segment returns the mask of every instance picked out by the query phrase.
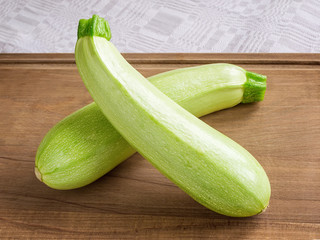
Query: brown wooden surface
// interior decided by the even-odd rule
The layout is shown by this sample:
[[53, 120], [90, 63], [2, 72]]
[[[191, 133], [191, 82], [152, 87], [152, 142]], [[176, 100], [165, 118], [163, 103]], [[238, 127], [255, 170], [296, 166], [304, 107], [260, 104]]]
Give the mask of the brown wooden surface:
[[118, 239], [131, 238], [144, 239], [163, 238], [172, 239], [176, 238], [261, 239], [313, 239], [320, 238], [320, 54], [125, 54], [126, 58], [144, 75], [148, 76], [175, 68], [196, 65], [200, 63], [221, 62], [235, 63], [251, 71], [268, 75], [268, 86], [265, 99], [262, 103], [242, 105], [206, 116], [202, 120], [237, 141], [254, 155], [265, 169], [270, 179], [272, 190], [270, 206], [266, 212], [258, 216], [240, 219], [226, 217], [215, 213], [198, 204], [163, 176], [138, 154], [126, 161], [107, 175], [89, 186], [77, 190], [65, 191], [52, 190], [38, 181], [34, 175], [34, 158], [39, 143], [48, 130], [61, 119], [81, 107], [91, 102], [91, 98], [84, 86], [77, 71], [72, 54], [19, 54], [13, 55], [3, 53], [0, 57], [0, 238], [67, 238], [84, 239], [109, 238]]

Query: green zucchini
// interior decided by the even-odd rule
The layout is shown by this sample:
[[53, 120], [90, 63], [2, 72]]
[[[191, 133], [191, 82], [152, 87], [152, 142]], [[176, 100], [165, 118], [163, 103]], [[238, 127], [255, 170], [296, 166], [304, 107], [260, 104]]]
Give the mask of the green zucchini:
[[[82, 187], [98, 179], [133, 154], [135, 150], [125, 141], [106, 118], [95, 103], [91, 103], [67, 117], [53, 127], [43, 139], [37, 151], [35, 166], [35, 172], [40, 181], [55, 189], [67, 190]], [[266, 84], [266, 76], [259, 75], [260, 82], [253, 80], [257, 74], [248, 72], [237, 66], [229, 64], [210, 64], [195, 67], [174, 70], [149, 77], [148, 80], [165, 94], [188, 111], [198, 117], [223, 109], [233, 107], [241, 102], [245, 103], [263, 100]], [[252, 84], [255, 88], [249, 88]]]
[[[252, 155], [237, 143], [209, 126], [184, 109], [159, 90], [146, 79], [127, 62], [109, 40], [110, 30], [105, 20], [94, 15], [92, 19], [79, 21], [78, 38], [75, 51], [76, 63], [82, 79], [97, 105], [113, 126], [128, 142], [133, 147], [162, 173], [197, 201], [208, 208], [221, 214], [237, 217], [251, 216], [260, 213], [265, 210], [269, 202], [271, 190], [268, 178], [264, 170]], [[260, 75], [253, 75], [250, 83], [248, 96], [252, 96], [256, 82], [261, 83]]]
[[[39, 179], [52, 188], [64, 190], [82, 187], [98, 179], [133, 154], [135, 150], [125, 141], [106, 118], [95, 103], [91, 103], [70, 115], [55, 125], [42, 140], [37, 152], [35, 166], [35, 173]], [[263, 100], [266, 83], [265, 77], [261, 75], [262, 82], [254, 82], [253, 78], [254, 74], [234, 65], [228, 64], [209, 64], [195, 67], [174, 70], [156, 75], [148, 78], [151, 83], [176, 102], [194, 115], [200, 117], [209, 113], [232, 107], [242, 102], [251, 102]], [[256, 84], [256, 95], [249, 95], [247, 90], [250, 83]]]
[[[51, 188], [66, 190], [82, 187], [96, 180], [111, 170], [130, 156], [136, 152], [114, 128], [106, 118], [95, 103], [91, 103], [67, 117], [53, 127], [43, 139], [36, 154], [35, 171], [37, 177]], [[174, 70], [152, 76], [147, 79], [165, 94], [188, 111], [198, 117], [223, 109], [232, 107], [240, 103], [247, 103], [263, 100], [266, 84], [266, 76], [249, 72], [237, 66], [229, 64], [209, 64], [200, 66]]]

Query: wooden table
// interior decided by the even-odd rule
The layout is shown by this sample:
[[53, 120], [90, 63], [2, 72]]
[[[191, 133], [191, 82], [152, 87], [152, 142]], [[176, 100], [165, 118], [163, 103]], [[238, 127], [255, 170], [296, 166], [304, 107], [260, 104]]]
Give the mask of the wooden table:
[[201, 206], [163, 176], [138, 154], [135, 155], [102, 178], [89, 186], [77, 190], [65, 191], [52, 190], [37, 180], [34, 174], [34, 159], [37, 148], [42, 138], [53, 125], [69, 114], [92, 101], [79, 76], [74, 61], [74, 56], [70, 54], [21, 54], [17, 55], [1, 54], [0, 60], [0, 237], [29, 238], [49, 239], [53, 238], [82, 239], [109, 238], [118, 239], [131, 238], [144, 239], [163, 238], [172, 239], [176, 238], [261, 239], [267, 238], [272, 239], [313, 239], [320, 238], [320, 54], [125, 54], [125, 56], [140, 72], [146, 76], [177, 68], [217, 62], [227, 62], [237, 64], [249, 70], [268, 75], [268, 86], [265, 101], [255, 104], [241, 105], [203, 117], [202, 120], [219, 130], [239, 143], [255, 156], [265, 169], [270, 179], [272, 190], [270, 206], [266, 212], [258, 216], [240, 219], [227, 217], [215, 213]]

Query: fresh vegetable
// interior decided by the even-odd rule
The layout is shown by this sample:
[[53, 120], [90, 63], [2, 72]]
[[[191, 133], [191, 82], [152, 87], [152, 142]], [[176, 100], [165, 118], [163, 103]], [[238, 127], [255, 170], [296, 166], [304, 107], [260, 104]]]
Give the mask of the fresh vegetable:
[[[56, 189], [70, 189], [82, 187], [94, 181], [102, 176], [133, 154], [135, 151], [113, 127], [103, 114], [95, 103], [91, 103], [67, 117], [53, 127], [44, 138], [38, 149], [36, 157], [35, 170], [39, 179], [49, 186]], [[153, 76], [147, 79], [164, 93], [180, 105], [190, 112], [199, 117], [215, 111], [232, 107], [241, 102], [251, 102], [263, 100], [266, 85], [264, 76], [260, 76], [262, 82], [254, 82], [253, 77], [254, 73], [248, 72], [237, 66], [229, 64], [211, 64], [201, 66], [174, 70]], [[251, 82], [260, 85], [259, 93], [256, 97], [244, 95], [244, 91]]]
[[[109, 40], [110, 30], [105, 20], [94, 15], [92, 19], [86, 20], [82, 19], [79, 23], [78, 36], [75, 52], [77, 67], [84, 82], [95, 102], [117, 131], [142, 155], [148, 160], [161, 172], [197, 201], [212, 210], [225, 215], [239, 217], [251, 216], [262, 212], [268, 205], [271, 190], [268, 178], [264, 170], [252, 155], [234, 141], [215, 130], [197, 118], [177, 104], [148, 81], [127, 62]], [[261, 82], [263, 79], [258, 75], [252, 75], [249, 86], [244, 88], [244, 95], [250, 96], [257, 91], [260, 97]]]
[[[53, 127], [44, 138], [37, 151], [35, 172], [38, 178], [50, 187], [57, 189], [70, 189], [82, 187], [98, 179], [133, 154], [135, 151], [115, 129], [103, 114], [95, 103], [91, 103], [67, 117]], [[252, 102], [262, 100], [266, 86], [266, 77], [249, 72], [237, 66], [229, 64], [210, 64], [201, 66], [174, 70], [156, 75], [149, 78], [150, 82], [173, 100], [190, 112], [199, 117], [215, 111], [232, 107], [242, 102]], [[258, 82], [254, 79], [258, 77]]]

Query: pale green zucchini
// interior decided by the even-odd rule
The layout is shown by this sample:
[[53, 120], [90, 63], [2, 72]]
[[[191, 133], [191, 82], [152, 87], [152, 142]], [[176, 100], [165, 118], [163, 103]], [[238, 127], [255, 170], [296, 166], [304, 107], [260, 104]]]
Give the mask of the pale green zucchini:
[[[121, 136], [113, 127], [103, 114], [95, 103], [91, 103], [67, 117], [55, 125], [43, 139], [38, 149], [35, 163], [36, 167], [35, 171], [38, 178], [50, 187], [57, 189], [72, 189], [82, 187], [98, 179], [133, 154], [135, 151]], [[187, 110], [195, 115], [199, 117], [215, 111], [232, 107], [242, 102], [252, 102], [262, 100], [266, 86], [265, 77], [261, 76], [262, 82], [254, 82], [252, 77], [256, 74], [248, 72], [237, 66], [229, 64], [211, 64], [194, 67], [174, 70], [156, 75], [147, 79], [164, 93]], [[248, 89], [250, 83], [256, 85], [256, 96], [251, 95], [244, 97], [244, 89]]]
[[[54, 126], [44, 138], [39, 147], [36, 156], [35, 171], [38, 178], [52, 188], [65, 190], [82, 187], [96, 180], [111, 170], [130, 156], [136, 152], [113, 127], [103, 114], [95, 103], [91, 103], [67, 117]], [[148, 80], [165, 94], [188, 111], [198, 117], [223, 109], [230, 108], [242, 102], [253, 102], [263, 100], [266, 84], [266, 77], [249, 72], [237, 66], [229, 64], [210, 64], [194, 67], [174, 70], [149, 77]], [[258, 81], [254, 80], [259, 76]]]
[[[203, 122], [177, 104], [148, 81], [127, 62], [108, 39], [110, 30], [104, 19], [95, 16], [89, 20], [80, 20], [75, 55], [77, 66], [81, 76], [92, 97], [103, 113], [115, 128], [132, 146], [161, 172], [197, 201], [212, 210], [225, 215], [239, 217], [251, 216], [260, 213], [268, 206], [271, 190], [268, 178], [264, 170], [254, 157], [241, 146]], [[257, 84], [259, 89], [261, 78], [254, 74], [247, 95], [251, 96]]]

